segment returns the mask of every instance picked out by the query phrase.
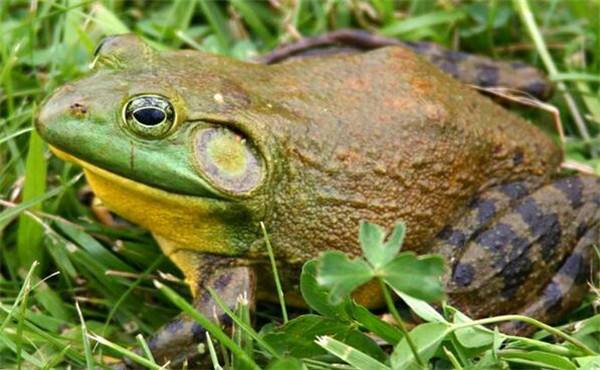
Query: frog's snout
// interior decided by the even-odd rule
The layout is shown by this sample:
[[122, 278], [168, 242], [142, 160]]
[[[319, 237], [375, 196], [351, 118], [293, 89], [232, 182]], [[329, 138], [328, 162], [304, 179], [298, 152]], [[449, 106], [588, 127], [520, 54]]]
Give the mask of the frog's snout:
[[36, 121], [36, 128], [42, 135], [48, 131], [51, 127], [49, 127], [62, 119], [69, 118], [84, 118], [89, 112], [89, 106], [82, 97], [73, 93], [74, 89], [72, 85], [65, 85], [54, 92], [43, 104]]

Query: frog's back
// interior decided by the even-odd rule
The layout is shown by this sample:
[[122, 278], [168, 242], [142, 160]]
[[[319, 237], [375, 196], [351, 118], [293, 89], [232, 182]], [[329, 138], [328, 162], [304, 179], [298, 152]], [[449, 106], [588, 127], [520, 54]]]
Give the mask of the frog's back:
[[296, 229], [296, 241], [285, 241], [299, 246], [302, 252], [313, 254], [320, 250], [333, 247], [354, 249], [354, 233], [359, 220], [365, 218], [388, 226], [399, 219], [407, 220], [410, 228], [408, 247], [417, 248], [460, 214], [473, 195], [490, 186], [519, 179], [542, 182], [555, 173], [562, 158], [557, 146], [538, 129], [462, 84], [447, 76], [403, 47], [390, 47], [359, 55], [313, 58], [269, 67], [268, 84], [253, 82], [247, 89], [267, 99], [274, 115], [266, 111], [257, 120], [269, 125], [285, 153], [284, 178], [275, 194], [285, 194], [286, 199], [278, 199], [273, 225], [285, 230]]

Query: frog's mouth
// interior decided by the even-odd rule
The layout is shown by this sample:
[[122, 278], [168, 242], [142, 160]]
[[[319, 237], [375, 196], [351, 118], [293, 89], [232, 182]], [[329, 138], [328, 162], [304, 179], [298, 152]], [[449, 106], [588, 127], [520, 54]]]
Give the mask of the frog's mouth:
[[[163, 200], [167, 200], [182, 204], [191, 204], [213, 202], [224, 202], [223, 200], [206, 197], [188, 195], [177, 193], [169, 192], [165, 190], [142, 183], [122, 176], [97, 166], [61, 150], [54, 146], [50, 145], [51, 151], [60, 159], [73, 163], [82, 167], [88, 180], [93, 183], [96, 178], [112, 184], [111, 188], [122, 188], [142, 195], [144, 194], [152, 198], [158, 198]], [[94, 187], [94, 185], [90, 184], [95, 192], [99, 192]], [[99, 189], [101, 193], [103, 189]]]

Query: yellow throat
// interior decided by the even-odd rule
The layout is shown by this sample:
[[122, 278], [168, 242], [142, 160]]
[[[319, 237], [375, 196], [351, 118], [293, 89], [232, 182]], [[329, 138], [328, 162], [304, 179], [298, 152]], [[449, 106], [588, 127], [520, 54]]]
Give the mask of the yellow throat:
[[[228, 255], [233, 253], [231, 246], [227, 241], [231, 231], [216, 215], [223, 212], [228, 205], [225, 201], [175, 194], [139, 183], [100, 168], [51, 146], [52, 151], [61, 159], [72, 162], [83, 167], [86, 178], [93, 191], [103, 202], [108, 208], [124, 218], [141, 226], [151, 231], [159, 240], [166, 239], [176, 244], [181, 248], [211, 253]], [[164, 252], [169, 254], [174, 250]]]

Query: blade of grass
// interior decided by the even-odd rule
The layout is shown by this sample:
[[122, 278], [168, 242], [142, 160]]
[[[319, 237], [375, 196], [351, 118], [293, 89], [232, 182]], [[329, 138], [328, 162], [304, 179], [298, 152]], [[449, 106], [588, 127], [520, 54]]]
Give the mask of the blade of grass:
[[118, 270], [129, 272], [134, 272], [133, 268], [124, 262], [117, 256], [106, 248], [99, 242], [79, 227], [73, 224], [65, 222], [57, 222], [56, 226], [72, 240], [82, 247], [85, 250], [99, 263], [109, 269]]
[[206, 335], [206, 340], [209, 351], [210, 356], [213, 367], [214, 370], [223, 370], [223, 369], [219, 363], [216, 351], [215, 350], [214, 345], [210, 336], [209, 332], [207, 330]]
[[[167, 36], [171, 37], [179, 31], [188, 29], [196, 6], [196, 0], [176, 0], [171, 3], [171, 5], [168, 18], [169, 22], [164, 24], [161, 36], [161, 42]], [[175, 43], [174, 47], [179, 47], [179, 43]]]
[[274, 357], [277, 358], [281, 358], [278, 352], [262, 339], [262, 337], [250, 326], [231, 311], [223, 301], [220, 297], [215, 290], [209, 287], [208, 290], [211, 296], [215, 301], [219, 307], [242, 329], [250, 335], [251, 337]]
[[139, 334], [136, 336], [136, 340], [139, 346], [143, 351], [146, 357], [149, 361], [156, 362], [146, 341], [142, 335], [143, 334]]
[[[249, 357], [252, 357], [254, 348], [254, 342], [252, 336], [248, 331], [234, 323], [232, 332], [234, 341], [244, 350]], [[245, 294], [238, 296], [234, 314], [243, 322], [249, 327], [251, 327], [249, 308], [249, 303]], [[238, 361], [237, 357], [232, 357], [233, 368], [245, 369], [246, 367]]]
[[266, 228], [263, 222], [261, 220], [260, 224], [263, 235], [267, 249], [271, 265], [277, 292], [278, 298], [280, 305], [281, 310], [284, 324], [288, 322], [288, 316], [285, 301], [284, 295], [279, 276], [273, 250], [268, 235]]
[[521, 321], [538, 328], [546, 331], [572, 344], [580, 350], [586, 355], [599, 355], [582, 342], [558, 329], [529, 317], [521, 315], [502, 315], [499, 316], [475, 320], [466, 323], [456, 324], [451, 327], [452, 332], [462, 328], [480, 325], [484, 325], [508, 321]]
[[[16, 354], [17, 351], [17, 347], [15, 343], [6, 336], [7, 335], [2, 334], [1, 336], [0, 334], [0, 340], [4, 345], [6, 347]], [[44, 365], [37, 358], [28, 353], [24, 351], [21, 354], [22, 358], [29, 362], [31, 364], [37, 367], [41, 367]], [[1, 331], [0, 331], [1, 334], [3, 332]]]
[[[45, 152], [45, 143], [36, 132], [31, 132], [30, 136], [28, 153], [26, 161], [25, 178], [22, 201], [26, 202], [30, 200], [43, 195], [46, 189], [46, 180], [47, 168], [44, 156]], [[36, 222], [22, 213], [19, 217], [19, 224], [17, 232], [17, 247], [20, 263], [24, 266], [30, 266], [33, 261], [37, 260], [40, 264], [44, 265], [45, 257], [45, 251], [42, 243], [43, 237], [43, 228]], [[41, 201], [30, 208], [36, 210], [41, 210], [42, 206]]]
[[31, 279], [33, 275], [35, 270], [39, 264], [34, 261], [31, 265], [29, 269], [18, 294], [13, 304], [6, 317], [0, 326], [0, 333], [2, 333], [13, 315], [13, 313], [16, 309], [20, 303], [20, 301], [26, 292], [27, 289], [29, 289]]
[[164, 259], [164, 255], [160, 255], [128, 288], [119, 298], [112, 306], [103, 326], [102, 335], [105, 335], [107, 329], [110, 322], [120, 306], [134, 289], [138, 287], [150, 273], [156, 269], [156, 267], [162, 263]]
[[9, 223], [22, 212], [25, 210], [35, 206], [40, 203], [55, 196], [59, 194], [67, 188], [71, 186], [79, 180], [83, 174], [81, 173], [70, 180], [66, 183], [43, 194], [35, 197], [26, 201], [22, 202], [17, 206], [6, 209], [0, 213], [0, 231], [5, 228], [8, 223]]
[[[61, 351], [62, 352], [65, 347], [69, 347], [68, 350], [64, 351], [71, 360], [78, 366], [83, 366], [83, 358], [79, 352], [77, 352], [67, 345], [65, 341], [62, 341], [51, 335], [46, 331], [49, 329], [38, 327], [39, 323], [34, 324], [35, 320], [32, 318], [26, 317], [27, 319], [24, 323], [27, 329], [39, 336], [45, 341]], [[0, 303], [0, 310], [5, 311], [3, 312], [7, 314], [11, 311]], [[26, 316], [30, 316], [32, 312], [28, 312]], [[62, 322], [62, 326], [66, 324], [65, 322]]]
[[[0, 145], [7, 141], [11, 140], [19, 136], [32, 131], [34, 129], [30, 127], [29, 128], [25, 128], [12, 133], [0, 138]], [[0, 122], [0, 126], [2, 123], [4, 122]]]
[[107, 347], [112, 349], [121, 355], [127, 357], [133, 361], [147, 368], [155, 370], [163, 370], [163, 367], [139, 355], [100, 336], [92, 334], [88, 334], [89, 338], [94, 340], [99, 343]]
[[95, 367], [95, 362], [92, 354], [90, 345], [89, 340], [87, 326], [80, 308], [79, 304], [76, 300], [75, 303], [76, 309], [79, 317], [80, 323], [81, 335], [84, 351], [86, 361], [86, 365], [88, 370], [93, 370]]
[[380, 34], [387, 36], [396, 36], [405, 35], [416, 30], [420, 30], [425, 28], [432, 27], [439, 25], [457, 22], [466, 18], [467, 14], [460, 10], [449, 10], [447, 11], [442, 11], [430, 13], [415, 17], [408, 18], [404, 20], [391, 23], [380, 30]]
[[316, 343], [330, 353], [341, 359], [359, 370], [391, 370], [389, 367], [383, 364], [364, 353], [342, 342], [327, 336], [320, 336], [315, 341]]
[[55, 291], [46, 283], [47, 277], [40, 281], [36, 275], [32, 276], [32, 282], [36, 283], [36, 288], [33, 292], [37, 302], [41, 304], [47, 312], [56, 318], [68, 322], [72, 319], [71, 311], [67, 308], [59, 294]]
[[425, 362], [422, 360], [417, 347], [395, 306], [388, 287], [382, 279], [378, 278], [384, 298], [388, 308], [400, 330], [403, 334], [404, 338], [406, 338], [407, 343], [412, 352], [416, 362], [419, 367], [425, 368]]
[[56, 368], [56, 365], [63, 361], [66, 354], [68, 352], [71, 350], [71, 345], [65, 345], [64, 348], [50, 358], [43, 367], [42, 370], [48, 370]]
[[[28, 279], [20, 305], [17, 325], [16, 340], [16, 355], [17, 369], [20, 370], [22, 367], [22, 355], [23, 323], [25, 320], [25, 315], [27, 304], [28, 299], [31, 288], [31, 279]], [[36, 275], [32, 273], [31, 278], [32, 278]]]
[[[538, 27], [531, 9], [527, 0], [513, 0], [514, 5], [536, 47], [536, 49], [542, 60], [546, 68], [551, 76], [557, 75], [559, 71], [547, 48], [545, 41]], [[577, 127], [582, 138], [588, 142], [591, 138], [588, 129], [573, 97], [567, 90], [566, 86], [562, 81], [557, 84], [558, 89], [562, 92], [572, 117]]]
[[227, 24], [218, 6], [219, 3], [210, 1], [200, 1], [199, 3], [200, 7], [217, 38], [220, 48], [223, 53], [227, 51], [229, 46], [231, 43], [231, 38]]
[[600, 82], [600, 76], [595, 75], [587, 73], [571, 72], [562, 73], [558, 72], [555, 74], [549, 76], [551, 80], [556, 81], [577, 81], [596, 82]]
[[273, 41], [273, 37], [267, 28], [259, 17], [256, 11], [254, 10], [255, 4], [246, 1], [240, 0], [232, 0], [231, 2], [234, 7], [240, 12], [243, 18], [255, 34], [259, 36], [265, 44], [269, 44]]
[[[0, 341], [13, 352], [17, 355], [17, 362], [20, 367], [20, 359], [21, 357], [36, 366], [41, 367], [41, 363], [37, 359], [21, 349], [21, 345], [13, 342], [7, 336], [3, 334], [12, 317], [15, 316], [15, 312], [27, 295], [31, 286], [31, 279], [34, 274], [34, 271], [39, 264], [34, 260], [24, 280], [20, 290], [11, 308], [9, 309], [5, 318], [0, 326]], [[19, 335], [19, 343], [21, 338]]]
[[122, 21], [109, 9], [100, 2], [93, 2], [92, 10], [88, 19], [94, 22], [101, 30], [105, 35], [110, 35], [127, 33], [131, 32], [130, 28]]

